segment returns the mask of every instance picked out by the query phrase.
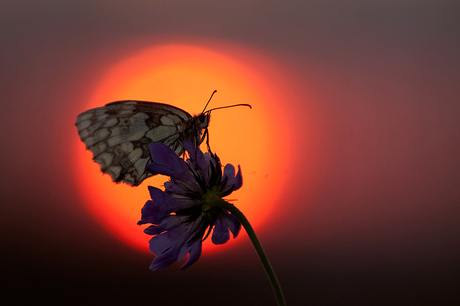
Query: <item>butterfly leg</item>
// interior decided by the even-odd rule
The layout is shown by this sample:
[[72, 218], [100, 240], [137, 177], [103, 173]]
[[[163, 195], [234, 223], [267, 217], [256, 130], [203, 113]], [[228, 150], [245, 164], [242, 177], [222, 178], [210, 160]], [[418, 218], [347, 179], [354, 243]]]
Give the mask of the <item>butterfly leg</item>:
[[200, 143], [202, 143], [206, 137], [206, 143], [208, 151], [211, 152], [211, 150], [209, 142], [209, 135], [208, 128], [206, 128], [204, 132], [202, 137], [201, 138]]

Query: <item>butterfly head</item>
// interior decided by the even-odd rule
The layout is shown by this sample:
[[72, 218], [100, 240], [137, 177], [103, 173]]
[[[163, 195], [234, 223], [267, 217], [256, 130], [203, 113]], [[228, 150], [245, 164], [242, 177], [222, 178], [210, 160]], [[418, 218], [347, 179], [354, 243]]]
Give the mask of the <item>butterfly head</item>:
[[211, 113], [210, 112], [206, 112], [204, 113], [200, 113], [202, 114], [198, 115], [198, 119], [199, 123], [200, 123], [201, 129], [207, 129], [210, 121], [210, 117]]

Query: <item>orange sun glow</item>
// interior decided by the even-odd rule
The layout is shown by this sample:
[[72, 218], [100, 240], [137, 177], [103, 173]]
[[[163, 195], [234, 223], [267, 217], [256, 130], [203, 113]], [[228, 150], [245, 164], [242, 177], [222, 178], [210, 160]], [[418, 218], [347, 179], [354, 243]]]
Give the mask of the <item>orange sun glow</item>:
[[[208, 108], [244, 103], [252, 104], [252, 109], [241, 107], [213, 111], [209, 128], [211, 149], [220, 157], [223, 164], [241, 165], [243, 177], [243, 187], [227, 197], [246, 215], [256, 231], [266, 225], [271, 213], [275, 213], [274, 206], [280, 205], [279, 196], [284, 184], [286, 159], [281, 157], [289, 152], [289, 141], [286, 123], [279, 115], [281, 109], [280, 98], [273, 92], [274, 76], [266, 74], [261, 75], [258, 68], [269, 66], [268, 61], [263, 61], [254, 53], [240, 51], [232, 53], [232, 46], [220, 49], [194, 46], [187, 44], [165, 44], [151, 47], [132, 55], [110, 67], [97, 85], [95, 91], [86, 105], [82, 105], [82, 110], [102, 106], [109, 102], [119, 100], [141, 100], [166, 103], [182, 108], [192, 115], [200, 113], [213, 90], [217, 90]], [[142, 207], [149, 198], [147, 186], [152, 185], [161, 188], [167, 177], [157, 176], [148, 179], [137, 187], [113, 183], [109, 176], [101, 173], [98, 165], [91, 160], [92, 153], [84, 149], [84, 145], [76, 136], [76, 177], [85, 206], [100, 223], [122, 241], [138, 249], [148, 251], [148, 240], [152, 237], [143, 233], [143, 227], [137, 225]], [[220, 250], [239, 241], [239, 237], [222, 246], [214, 246], [208, 238], [203, 244], [203, 250]]]

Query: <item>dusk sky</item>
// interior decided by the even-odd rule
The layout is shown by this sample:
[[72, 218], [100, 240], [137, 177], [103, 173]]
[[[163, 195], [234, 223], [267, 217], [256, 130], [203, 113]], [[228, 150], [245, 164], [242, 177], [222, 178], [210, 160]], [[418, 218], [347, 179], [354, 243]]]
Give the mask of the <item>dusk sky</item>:
[[269, 281], [244, 230], [227, 245], [212, 248], [206, 243], [199, 261], [181, 272], [179, 262], [162, 271], [149, 271], [154, 255], [148, 252], [148, 237], [136, 223], [142, 206], [148, 198], [147, 186], [164, 183], [148, 180], [136, 188], [113, 184], [108, 176], [102, 175], [79, 139], [74, 122], [79, 113], [115, 100], [136, 99], [173, 104], [195, 115], [201, 112], [212, 91], [217, 90], [212, 107], [248, 102], [254, 108], [235, 108], [213, 112], [209, 129], [211, 146], [225, 163], [241, 164], [244, 185], [229, 197], [250, 219], [278, 276], [288, 305], [460, 305], [460, 112], [460, 1], [248, 1], [97, 1], [22, 1], [0, 2], [1, 170], [1, 242], [6, 305], [39, 304], [58, 305], [277, 305]]

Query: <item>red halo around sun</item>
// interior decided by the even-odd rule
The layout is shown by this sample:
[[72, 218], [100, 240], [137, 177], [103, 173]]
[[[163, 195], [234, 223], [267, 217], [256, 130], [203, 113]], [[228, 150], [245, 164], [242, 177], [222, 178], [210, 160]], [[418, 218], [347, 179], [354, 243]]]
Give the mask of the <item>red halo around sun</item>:
[[[276, 72], [267, 59], [263, 60], [256, 54], [228, 44], [223, 48], [208, 48], [187, 44], [166, 44], [151, 47], [133, 54], [110, 67], [100, 80], [89, 102], [82, 106], [82, 110], [102, 106], [109, 102], [119, 100], [141, 100], [166, 103], [183, 109], [192, 115], [200, 113], [213, 90], [218, 90], [208, 108], [244, 103], [252, 104], [252, 109], [241, 107], [213, 111], [209, 128], [211, 149], [220, 157], [223, 164], [241, 165], [243, 177], [243, 187], [228, 197], [247, 217], [256, 230], [270, 225], [267, 221], [280, 203], [279, 195], [284, 186], [286, 165], [290, 142], [287, 121], [283, 123], [281, 97], [276, 95], [282, 90], [276, 89]], [[147, 179], [138, 187], [112, 183], [109, 176], [101, 173], [98, 165], [91, 160], [92, 155], [76, 137], [76, 178], [85, 206], [100, 223], [122, 241], [138, 249], [148, 251], [148, 240], [152, 237], [143, 233], [143, 227], [137, 225], [142, 207], [149, 198], [148, 185], [159, 187], [168, 179], [162, 175]], [[224, 245], [214, 246], [208, 238], [203, 245], [204, 251], [223, 249], [237, 242], [242, 238], [237, 238]], [[272, 72], [262, 75], [259, 71]]]

